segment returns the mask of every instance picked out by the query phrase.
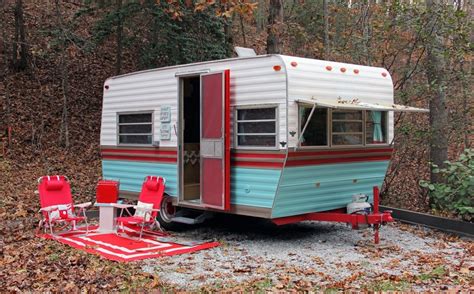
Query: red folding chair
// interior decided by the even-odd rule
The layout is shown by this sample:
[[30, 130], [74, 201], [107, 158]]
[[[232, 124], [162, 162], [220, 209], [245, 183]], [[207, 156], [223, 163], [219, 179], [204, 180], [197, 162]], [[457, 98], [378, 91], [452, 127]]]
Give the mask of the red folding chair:
[[[68, 178], [65, 176], [43, 176], [38, 179], [38, 188], [41, 208], [39, 212], [42, 213], [42, 219], [40, 220], [38, 229], [43, 228], [44, 232], [49, 228], [51, 235], [54, 236], [53, 225], [59, 223], [64, 223], [71, 224], [72, 226], [71, 230], [75, 230], [77, 222], [84, 221], [86, 224], [86, 235], [88, 232], [88, 224], [85, 212], [85, 208], [93, 204], [90, 202], [74, 205], [72, 198], [70, 184]], [[79, 209], [79, 213], [75, 214], [75, 209]]]
[[[121, 209], [120, 216], [116, 218], [117, 225], [121, 228], [123, 233], [125, 231], [124, 224], [128, 224], [137, 225], [141, 227], [139, 239], [142, 238], [144, 227], [149, 227], [151, 231], [155, 226], [161, 231], [161, 227], [159, 223], [156, 219], [159, 211], [165, 188], [165, 178], [154, 176], [147, 176], [142, 186], [137, 205], [119, 204], [114, 204], [115, 207]], [[130, 213], [129, 208], [135, 208], [135, 214], [133, 215]], [[128, 216], [123, 216], [123, 211], [127, 212]]]

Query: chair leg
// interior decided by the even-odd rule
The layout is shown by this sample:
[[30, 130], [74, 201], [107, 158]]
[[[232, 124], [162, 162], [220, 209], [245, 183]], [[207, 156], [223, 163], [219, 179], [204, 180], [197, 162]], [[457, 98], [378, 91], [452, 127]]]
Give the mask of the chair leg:
[[140, 241], [142, 238], [144, 227], [145, 224], [143, 223], [142, 222], [141, 227], [139, 239]]
[[159, 231], [163, 232], [163, 230], [159, 222], [155, 219], [154, 225], [159, 229]]
[[40, 220], [38, 224], [38, 227], [36, 231], [36, 234], [39, 234], [40, 231], [43, 223], [43, 220]]
[[118, 237], [119, 234], [119, 231], [121, 227], [121, 223], [119, 222], [117, 222], [116, 227], [115, 233]]
[[48, 224], [50, 231], [51, 236], [54, 237], [55, 237], [53, 232], [52, 225], [51, 221], [49, 220], [48, 219]]
[[86, 236], [89, 232], [89, 230], [88, 225], [89, 227], [87, 217], [83, 220], [85, 220], [86, 226]]
[[83, 214], [86, 225], [86, 235], [89, 233], [88, 222], [87, 216], [85, 212], [85, 209], [82, 209], [82, 214]]

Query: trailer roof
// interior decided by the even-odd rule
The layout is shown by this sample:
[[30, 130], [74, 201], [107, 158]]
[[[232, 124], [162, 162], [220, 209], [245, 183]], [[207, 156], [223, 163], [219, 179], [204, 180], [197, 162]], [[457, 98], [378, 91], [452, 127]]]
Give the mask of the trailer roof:
[[116, 76], [109, 77], [109, 79], [113, 79], [120, 78], [128, 76], [133, 75], [150, 72], [160, 71], [164, 70], [184, 68], [191, 66], [211, 64], [231, 61], [242, 60], [248, 60], [262, 58], [267, 58], [273, 56], [279, 56], [281, 55], [273, 54], [267, 54], [265, 55], [260, 55], [249, 57], [235, 57], [231, 58], [214, 60], [191, 63], [176, 65], [162, 67], [139, 71], [124, 74]]
[[109, 79], [115, 79], [124, 77], [143, 73], [159, 71], [173, 69], [185, 68], [191, 66], [212, 64], [233, 61], [250, 60], [263, 58], [276, 57], [280, 58], [283, 63], [287, 66], [290, 66], [292, 59], [309, 60], [320, 63], [326, 63], [344, 65], [353, 66], [357, 66], [363, 68], [378, 68], [380, 67], [375, 67], [359, 65], [355, 64], [345, 63], [333, 61], [308, 58], [277, 54], [266, 54], [262, 55], [243, 57], [235, 57], [224, 59], [214, 60], [192, 63], [168, 66], [139, 71], [124, 74], [116, 76], [109, 77]]

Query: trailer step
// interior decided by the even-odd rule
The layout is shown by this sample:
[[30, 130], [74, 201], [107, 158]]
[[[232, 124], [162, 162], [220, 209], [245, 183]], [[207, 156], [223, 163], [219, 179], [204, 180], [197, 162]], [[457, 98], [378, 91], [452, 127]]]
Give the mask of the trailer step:
[[203, 222], [207, 219], [211, 217], [212, 217], [212, 213], [206, 212], [201, 214], [196, 217], [192, 217], [178, 216], [170, 219], [174, 222], [187, 224], [191, 225], [198, 224]]

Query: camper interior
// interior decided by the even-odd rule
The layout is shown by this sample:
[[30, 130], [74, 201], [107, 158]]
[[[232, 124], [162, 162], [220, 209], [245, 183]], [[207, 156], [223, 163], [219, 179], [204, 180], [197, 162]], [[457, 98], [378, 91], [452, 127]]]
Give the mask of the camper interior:
[[183, 191], [182, 198], [186, 201], [200, 201], [200, 130], [201, 126], [200, 117], [201, 110], [200, 109], [200, 76], [194, 76], [190, 77], [185, 77], [181, 78], [182, 100], [182, 135], [182, 144], [184, 152], [183, 151], [182, 157]]

